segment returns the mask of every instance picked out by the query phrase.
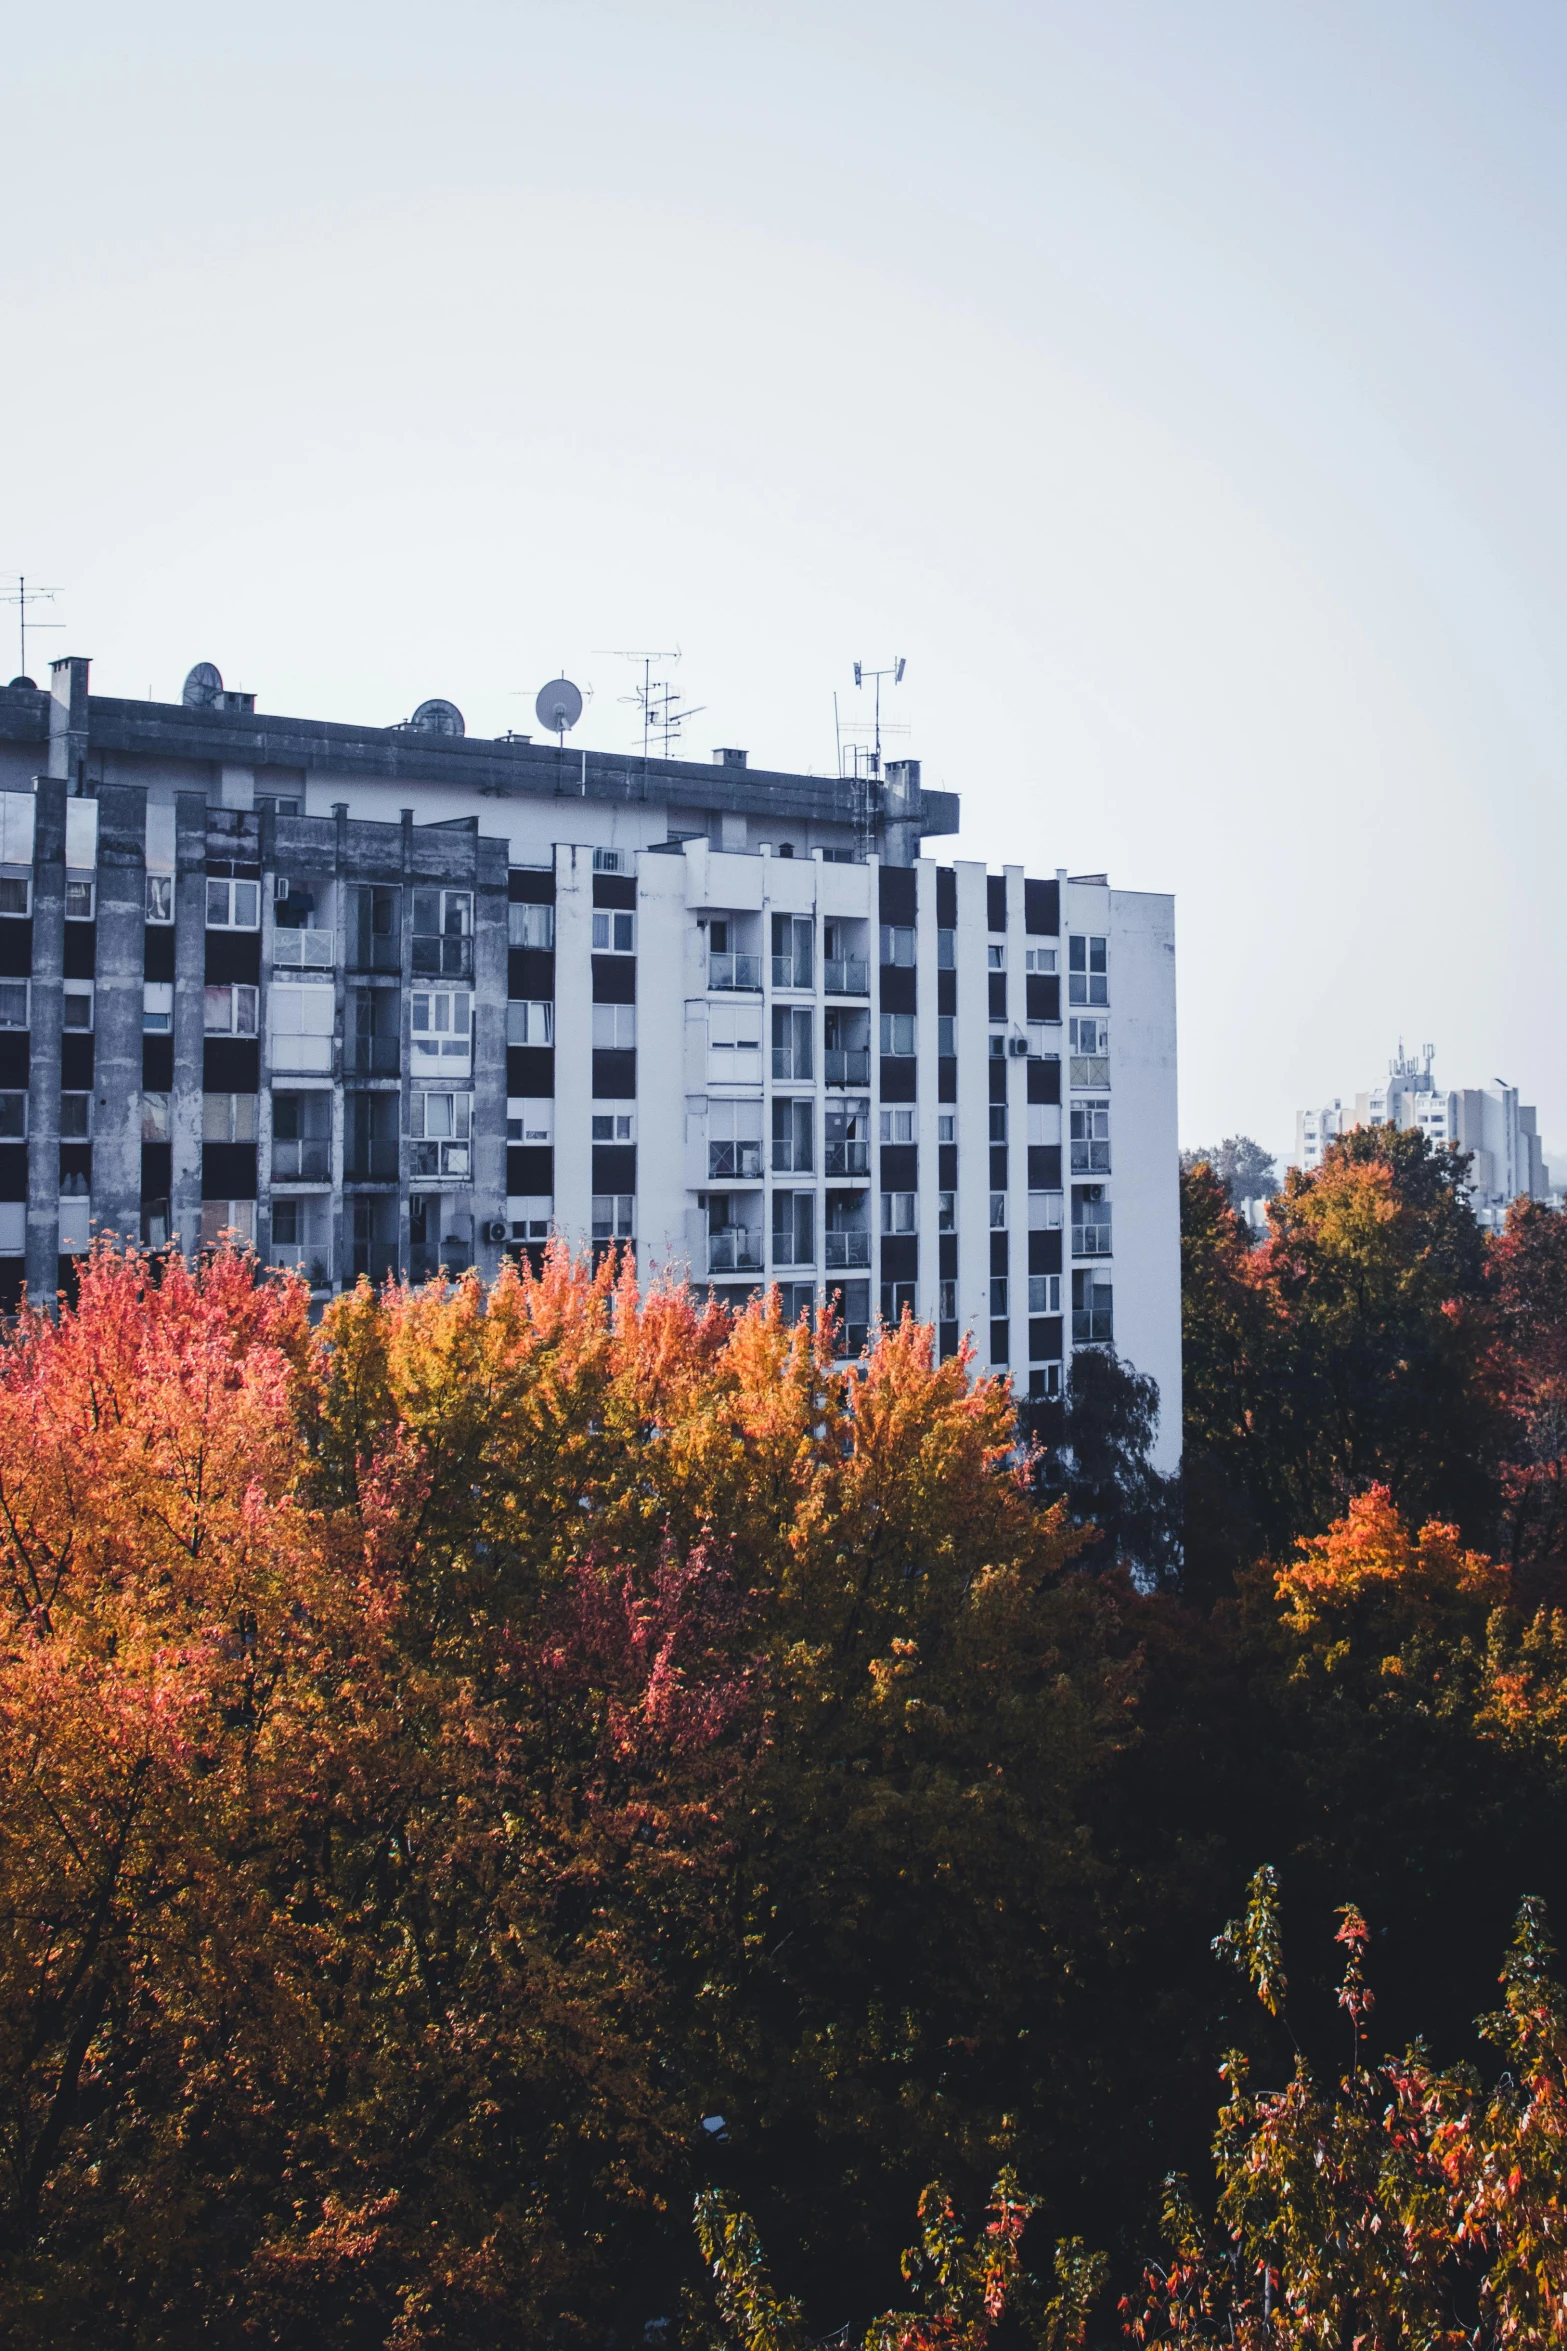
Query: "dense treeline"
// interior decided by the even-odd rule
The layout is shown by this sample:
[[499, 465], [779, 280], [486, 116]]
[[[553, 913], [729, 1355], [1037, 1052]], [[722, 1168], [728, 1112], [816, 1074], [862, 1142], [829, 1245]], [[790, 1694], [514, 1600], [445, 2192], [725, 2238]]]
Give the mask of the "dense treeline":
[[[398, 2344], [768, 2342], [796, 2297], [820, 2331], [908, 2301], [895, 2259], [917, 2197], [936, 2178], [985, 2235], [926, 2198], [922, 2263], [941, 2325], [899, 2321], [876, 2340], [980, 2342], [1001, 2307], [1027, 2309], [1017, 2238], [1068, 2244], [1039, 2318], [1049, 2341], [1140, 2324], [1148, 2338], [1278, 2327], [1293, 2274], [1255, 2317], [1232, 2248], [1268, 2269], [1277, 2218], [1210, 2240], [1217, 2062], [1238, 2041], [1273, 2081], [1301, 2050], [1314, 2080], [1341, 2065], [1336, 1907], [1365, 1912], [1387, 2047], [1426, 2031], [1440, 2064], [1473, 2063], [1476, 2107], [1431, 2088], [1431, 2126], [1481, 2139], [1501, 2058], [1474, 2034], [1526, 1895], [1530, 1984], [1549, 1981], [1544, 1916], [1567, 1917], [1567, 1619], [1555, 1613], [1567, 1559], [1567, 1244], [1561, 1219], [1525, 1206], [1495, 1240], [1477, 1232], [1455, 1164], [1379, 1129], [1286, 1186], [1256, 1247], [1204, 1167], [1183, 1177], [1187, 1347], [1186, 1478], [1175, 1492], [1147, 1467], [1147, 1385], [1098, 1358], [1031, 1451], [1002, 1392], [905, 1325], [844, 1374], [829, 1333], [550, 1258], [541, 1277], [344, 1297], [313, 1330], [302, 1291], [221, 1253], [194, 1272], [98, 1254], [61, 1319], [23, 1318], [0, 1361], [0, 2335], [23, 2342]], [[1209, 1945], [1263, 1860], [1275, 1866], [1291, 1919], [1292, 1998], [1258, 2006]], [[1359, 2130], [1383, 2082], [1358, 2042], [1343, 2096], [1225, 2092], [1231, 2149]], [[1172, 2169], [1192, 2182], [1169, 2223], [1186, 2252], [1142, 2288]], [[1254, 1892], [1242, 1956], [1273, 1950], [1277, 1898]]]

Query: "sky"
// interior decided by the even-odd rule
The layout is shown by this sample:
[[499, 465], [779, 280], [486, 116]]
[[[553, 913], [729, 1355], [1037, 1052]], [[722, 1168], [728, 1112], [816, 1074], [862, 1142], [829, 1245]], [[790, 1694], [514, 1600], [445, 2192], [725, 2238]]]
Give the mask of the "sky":
[[8, 191], [0, 266], [0, 568], [59, 590], [28, 661], [88, 653], [98, 691], [172, 699], [197, 658], [273, 711], [384, 725], [443, 694], [477, 735], [529, 727], [535, 690], [562, 668], [591, 694], [578, 740], [639, 747], [629, 650], [677, 651], [690, 754], [742, 743], [756, 764], [833, 771], [835, 723], [869, 716], [851, 668], [907, 660], [884, 745], [963, 798], [963, 833], [931, 850], [1176, 894], [1183, 1141], [1244, 1131], [1287, 1153], [1297, 1108], [1373, 1084], [1398, 1043], [1435, 1042], [1441, 1084], [1517, 1083], [1567, 1163], [1563, 622], [1567, 615], [1567, 10], [1526, 0], [1256, 6], [1255, 0], [897, 0], [639, 0], [319, 0], [254, 10], [83, 0], [59, 17], [4, 7]]

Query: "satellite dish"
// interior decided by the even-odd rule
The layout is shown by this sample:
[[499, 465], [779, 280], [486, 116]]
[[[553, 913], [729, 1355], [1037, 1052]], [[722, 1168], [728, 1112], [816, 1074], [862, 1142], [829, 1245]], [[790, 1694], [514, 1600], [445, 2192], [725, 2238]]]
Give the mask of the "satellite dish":
[[465, 723], [463, 715], [454, 703], [441, 698], [431, 698], [421, 703], [413, 714], [408, 726], [415, 732], [452, 737], [465, 737]]
[[541, 726], [561, 738], [577, 723], [583, 711], [583, 698], [579, 689], [568, 679], [561, 677], [545, 685], [538, 694], [535, 706], [536, 716]]
[[211, 708], [224, 690], [220, 670], [211, 662], [198, 662], [187, 674], [182, 690], [182, 702], [184, 706], [194, 708]]

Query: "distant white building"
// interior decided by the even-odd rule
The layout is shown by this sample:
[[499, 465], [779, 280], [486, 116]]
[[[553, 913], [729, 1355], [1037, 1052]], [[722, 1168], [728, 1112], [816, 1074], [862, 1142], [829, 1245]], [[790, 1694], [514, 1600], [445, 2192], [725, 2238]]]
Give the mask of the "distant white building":
[[1518, 1089], [1496, 1079], [1490, 1086], [1444, 1091], [1437, 1087], [1432, 1069], [1435, 1048], [1427, 1043], [1418, 1062], [1399, 1045], [1385, 1081], [1378, 1087], [1298, 1113], [1294, 1164], [1309, 1172], [1321, 1164], [1330, 1142], [1354, 1128], [1385, 1123], [1424, 1133], [1434, 1147], [1452, 1146], [1471, 1155], [1470, 1192], [1481, 1223], [1499, 1225], [1510, 1202], [1522, 1196], [1545, 1199], [1551, 1188], [1533, 1106], [1521, 1103]]

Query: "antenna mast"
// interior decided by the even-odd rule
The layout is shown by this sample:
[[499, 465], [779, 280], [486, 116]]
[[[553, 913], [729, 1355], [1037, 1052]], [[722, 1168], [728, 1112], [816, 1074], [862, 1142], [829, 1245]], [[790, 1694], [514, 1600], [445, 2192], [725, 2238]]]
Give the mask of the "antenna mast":
[[645, 762], [650, 755], [652, 737], [661, 737], [661, 755], [668, 759], [686, 721], [703, 711], [707, 706], [682, 706], [682, 697], [669, 679], [652, 677], [653, 664], [678, 663], [682, 656], [679, 650], [599, 649], [614, 657], [642, 663], [643, 682], [620, 700], [639, 709], [642, 723], [642, 754]]
[[[839, 777], [843, 777], [845, 749], [850, 762], [849, 775], [853, 785], [852, 802], [858, 847], [862, 858], [870, 855], [882, 768], [883, 728], [880, 711], [882, 680], [889, 679], [893, 687], [901, 684], [906, 668], [906, 658], [899, 656], [887, 667], [871, 668], [857, 660], [852, 666], [855, 688], [862, 690], [868, 679], [873, 685], [874, 697], [871, 746], [843, 742], [845, 726], [840, 722], [836, 692], [834, 696], [835, 734], [837, 740]], [[885, 732], [905, 734], [908, 728], [889, 724]], [[851, 731], [864, 733], [862, 721]]]
[[[0, 603], [13, 604], [18, 608], [20, 644], [20, 675], [27, 675], [26, 646], [28, 606], [39, 601], [53, 601], [57, 593], [54, 589], [27, 588], [25, 575], [17, 573], [15, 589], [0, 590]], [[32, 624], [35, 632], [46, 629], [62, 629], [65, 624], [36, 621]]]

